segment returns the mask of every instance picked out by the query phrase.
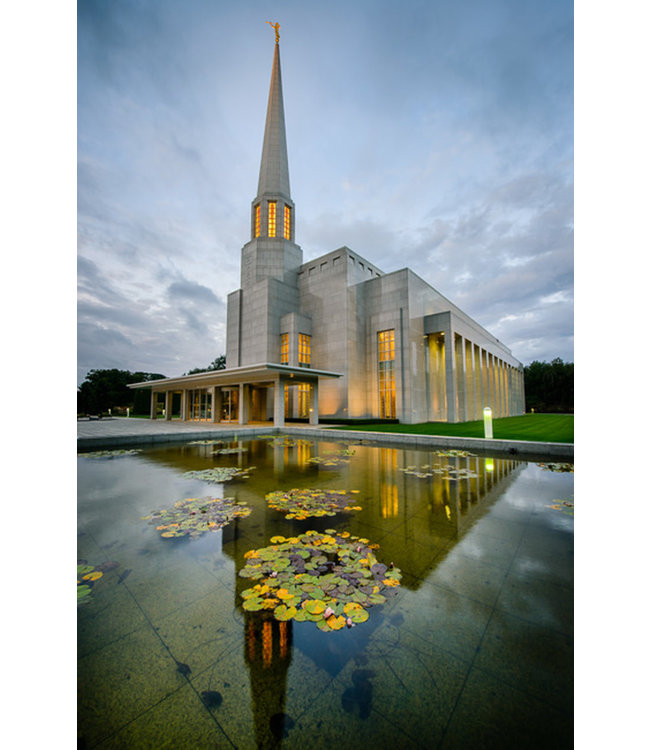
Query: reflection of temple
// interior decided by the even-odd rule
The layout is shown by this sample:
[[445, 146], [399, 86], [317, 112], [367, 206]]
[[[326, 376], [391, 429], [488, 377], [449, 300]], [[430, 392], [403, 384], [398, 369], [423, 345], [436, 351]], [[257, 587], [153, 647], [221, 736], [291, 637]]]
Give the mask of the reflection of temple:
[[[362, 536], [372, 536], [372, 528], [382, 533], [381, 547], [377, 552], [378, 558], [411, 573], [401, 583], [412, 591], [440, 563], [444, 556], [489, 509], [514, 479], [525, 464], [511, 459], [501, 458], [439, 456], [435, 452], [415, 451], [375, 446], [356, 446], [350, 460], [334, 472], [315, 469], [309, 480], [311, 486], [334, 482], [341, 487], [358, 488], [362, 511], [335, 519], [314, 519], [309, 524], [284, 522], [280, 533], [276, 511], [257, 507], [255, 519], [266, 545], [273, 533], [293, 534], [322, 524], [342, 526]], [[334, 634], [321, 634], [313, 623], [278, 622], [265, 612], [244, 612], [243, 648], [250, 679], [251, 710], [254, 721], [257, 748], [279, 747], [285, 729], [290, 729], [291, 718], [285, 718], [288, 675], [295, 648], [333, 677], [351, 660], [362, 654], [372, 634], [384, 619], [384, 607], [373, 608], [371, 618], [361, 626]], [[334, 450], [338, 445], [321, 443], [314, 448], [297, 442], [289, 447], [277, 442], [270, 451], [264, 441], [252, 441], [251, 448], [262, 443], [274, 465], [273, 475], [278, 480], [303, 467], [311, 452], [324, 454]], [[240, 578], [237, 574], [244, 564], [244, 553], [254, 546], [245, 534], [250, 518], [223, 528], [223, 552], [235, 562], [234, 606], [241, 610], [241, 592], [253, 584], [252, 580]], [[403, 469], [423, 465], [445, 471], [425, 478], [406, 474]]]
[[[353, 534], [358, 523], [364, 535], [366, 524], [380, 528], [388, 521], [395, 530], [382, 539], [380, 558], [385, 562], [391, 561], [398, 567], [422, 578], [440, 562], [439, 552], [452, 546], [485, 514], [511, 483], [525, 464], [506, 458], [439, 456], [435, 451], [409, 450], [375, 446], [371, 447], [357, 446], [347, 480], [348, 486], [360, 489], [359, 501], [363, 508], [352, 520], [349, 527]], [[418, 584], [407, 579], [402, 584], [410, 587]]]

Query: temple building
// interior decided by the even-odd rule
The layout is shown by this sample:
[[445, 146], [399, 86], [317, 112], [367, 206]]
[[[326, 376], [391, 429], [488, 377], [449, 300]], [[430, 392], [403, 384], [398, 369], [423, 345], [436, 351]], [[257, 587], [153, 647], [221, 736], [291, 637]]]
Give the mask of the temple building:
[[313, 423], [330, 420], [395, 419], [404, 423], [435, 421], [460, 422], [481, 419], [485, 406], [490, 406], [495, 417], [518, 415], [525, 412], [523, 367], [506, 346], [407, 267], [387, 273], [346, 246], [306, 262], [295, 236], [296, 212], [290, 189], [278, 34], [277, 29], [257, 194], [251, 205], [250, 240], [242, 247], [240, 288], [228, 295], [227, 312], [226, 369], [135, 384], [131, 388], [152, 388], [151, 418], [156, 418], [159, 398], [163, 398], [165, 418], [240, 423], [271, 421], [281, 427], [287, 419], [303, 419]]

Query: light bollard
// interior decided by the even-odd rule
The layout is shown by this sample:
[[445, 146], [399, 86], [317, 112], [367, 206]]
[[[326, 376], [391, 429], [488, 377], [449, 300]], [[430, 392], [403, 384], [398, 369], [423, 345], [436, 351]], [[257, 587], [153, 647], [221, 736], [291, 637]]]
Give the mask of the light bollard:
[[493, 437], [492, 415], [492, 411], [490, 407], [484, 407], [483, 411], [484, 431], [484, 437], [487, 439], [492, 439]]

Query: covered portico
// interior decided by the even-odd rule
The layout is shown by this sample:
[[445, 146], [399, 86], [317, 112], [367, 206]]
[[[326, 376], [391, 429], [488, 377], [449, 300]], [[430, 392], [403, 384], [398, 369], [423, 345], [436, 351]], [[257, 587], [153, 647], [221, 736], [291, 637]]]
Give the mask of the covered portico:
[[164, 419], [172, 420], [175, 403], [180, 421], [235, 422], [242, 425], [251, 422], [271, 421], [275, 427], [282, 427], [285, 423], [286, 388], [290, 386], [304, 384], [309, 389], [309, 401], [308, 416], [310, 424], [319, 424], [318, 391], [320, 378], [341, 378], [341, 373], [270, 363], [211, 371], [173, 378], [167, 378], [128, 385], [134, 389], [150, 388], [152, 392], [150, 419], [157, 419], [159, 400], [163, 399]]

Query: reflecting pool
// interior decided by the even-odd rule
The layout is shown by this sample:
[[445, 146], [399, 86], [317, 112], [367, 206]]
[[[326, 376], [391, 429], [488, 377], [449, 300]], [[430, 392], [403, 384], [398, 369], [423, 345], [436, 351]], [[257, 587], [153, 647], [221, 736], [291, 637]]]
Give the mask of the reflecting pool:
[[[256, 440], [162, 445], [119, 454], [80, 455], [78, 462], [78, 731], [80, 748], [504, 748], [569, 748], [573, 743], [573, 473], [565, 466], [535, 464], [509, 458], [267, 436]], [[229, 481], [209, 482], [201, 471], [239, 469]], [[309, 516], [324, 498], [338, 503], [332, 515]], [[303, 489], [298, 506], [284, 507], [292, 489]], [[283, 544], [291, 548], [278, 563]]]

